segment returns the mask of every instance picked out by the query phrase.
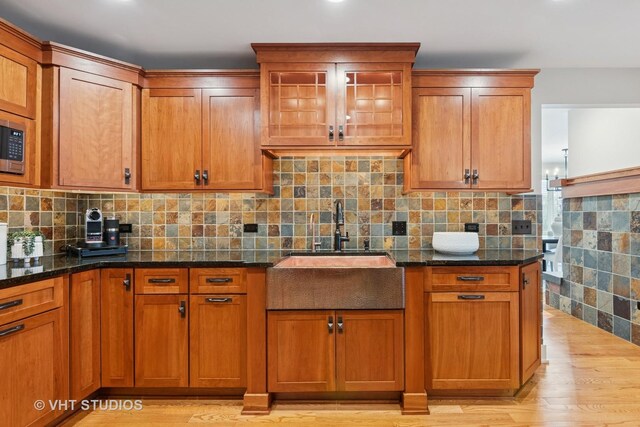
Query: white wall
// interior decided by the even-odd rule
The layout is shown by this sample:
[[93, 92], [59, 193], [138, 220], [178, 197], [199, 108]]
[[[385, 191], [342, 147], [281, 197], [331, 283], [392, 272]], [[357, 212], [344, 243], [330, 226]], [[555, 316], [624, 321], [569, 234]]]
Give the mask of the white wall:
[[586, 108], [570, 110], [568, 118], [569, 140], [569, 177], [573, 177], [614, 170], [640, 166], [640, 108]]
[[[545, 104], [587, 104], [596, 105], [607, 104], [611, 105], [624, 104], [640, 104], [640, 68], [627, 68], [623, 69], [605, 68], [572, 68], [558, 69], [548, 68], [541, 71], [535, 78], [535, 86], [532, 92], [532, 140], [532, 182], [535, 192], [539, 194], [541, 190], [541, 176], [543, 169], [541, 169], [541, 107]], [[573, 158], [569, 155], [571, 164]]]

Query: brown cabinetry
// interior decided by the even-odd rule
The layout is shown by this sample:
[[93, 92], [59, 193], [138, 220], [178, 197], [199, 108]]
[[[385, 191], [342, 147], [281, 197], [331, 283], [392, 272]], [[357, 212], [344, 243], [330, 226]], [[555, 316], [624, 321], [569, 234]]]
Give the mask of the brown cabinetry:
[[425, 295], [426, 330], [425, 349], [426, 356], [425, 375], [426, 388], [428, 392], [447, 390], [515, 390], [519, 388], [518, 327], [518, 292], [446, 292], [440, 293], [432, 292]]
[[246, 295], [190, 295], [190, 342], [189, 346], [190, 362], [190, 387], [211, 387], [242, 388], [246, 387], [247, 351], [247, 330]]
[[32, 119], [36, 118], [36, 99], [37, 69], [38, 65], [36, 61], [21, 54], [3, 44], [0, 44], [0, 110]]
[[43, 136], [45, 141], [44, 158], [49, 161], [43, 164], [43, 181], [55, 188], [79, 188], [114, 190], [136, 190], [136, 161], [138, 94], [136, 86], [129, 82], [77, 69], [53, 66], [45, 68], [44, 79], [44, 111]]
[[[63, 305], [63, 294], [66, 284], [64, 278], [58, 277], [0, 290], [0, 365], [3, 369], [0, 379], [0, 413], [2, 417], [2, 425], [13, 426], [25, 426], [48, 425], [63, 412], [50, 405], [69, 398], [69, 363], [68, 330]], [[39, 409], [34, 408], [34, 402], [39, 400], [44, 401], [44, 407]]]
[[425, 269], [424, 281], [425, 299], [425, 383], [427, 391], [437, 395], [512, 395], [529, 379], [540, 364], [541, 340], [541, 321], [540, 266], [538, 262], [522, 266], [483, 266], [433, 267]]
[[101, 381], [103, 387], [134, 387], [134, 363], [133, 359], [134, 349], [134, 322], [133, 269], [110, 268], [101, 270]]
[[414, 71], [413, 90], [413, 137], [412, 152], [405, 159], [405, 190], [453, 189], [498, 190], [512, 191], [531, 189], [530, 102], [530, 92], [536, 70], [479, 72], [434, 71]]
[[371, 391], [396, 391], [404, 389], [403, 316], [401, 311], [325, 311], [273, 311], [268, 313], [268, 391], [273, 392]]
[[76, 400], [81, 400], [100, 388], [101, 384], [100, 363], [100, 348], [101, 344], [100, 325], [100, 300], [101, 288], [99, 270], [91, 270], [86, 272], [71, 274], [70, 279], [69, 333], [70, 341], [70, 398]]
[[135, 270], [135, 382], [135, 387], [187, 387], [189, 383], [189, 338], [188, 277], [188, 268], [143, 268]]
[[261, 65], [261, 101], [262, 128], [261, 136], [263, 148], [276, 151], [317, 150], [334, 150], [338, 148], [353, 148], [382, 147], [408, 148], [411, 144], [411, 67], [419, 44], [349, 44], [329, 45], [277, 44], [252, 44]]
[[[150, 88], [142, 91], [142, 190], [151, 190], [272, 191], [272, 160], [261, 153], [259, 143], [259, 93], [257, 87], [257, 78], [250, 73], [240, 73], [231, 79], [223, 76], [199, 74], [185, 80], [170, 72], [163, 73], [157, 72], [147, 79]], [[202, 88], [207, 85], [223, 85], [219, 88]]]
[[521, 341], [520, 354], [520, 372], [522, 385], [529, 380], [541, 363], [542, 307], [541, 282], [541, 273], [540, 264], [537, 262], [522, 268], [521, 288], [520, 293], [520, 337]]

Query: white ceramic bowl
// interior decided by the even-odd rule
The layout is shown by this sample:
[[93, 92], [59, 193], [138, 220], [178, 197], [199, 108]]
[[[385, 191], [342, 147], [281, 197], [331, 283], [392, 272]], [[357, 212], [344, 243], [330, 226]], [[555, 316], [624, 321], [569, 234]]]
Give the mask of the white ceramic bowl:
[[434, 232], [432, 242], [433, 248], [437, 251], [445, 254], [460, 255], [467, 255], [475, 253], [479, 247], [479, 243], [478, 234], [474, 232]]

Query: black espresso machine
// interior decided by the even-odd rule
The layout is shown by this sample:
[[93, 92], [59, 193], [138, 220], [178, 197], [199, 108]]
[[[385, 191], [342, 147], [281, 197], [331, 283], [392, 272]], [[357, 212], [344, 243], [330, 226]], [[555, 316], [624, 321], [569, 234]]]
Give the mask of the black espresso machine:
[[120, 244], [120, 236], [121, 228], [130, 233], [130, 224], [120, 224], [118, 219], [114, 217], [110, 217], [104, 218], [102, 212], [97, 208], [91, 208], [86, 210], [84, 218], [85, 227], [84, 240], [78, 241], [77, 245], [69, 245], [67, 248], [67, 254], [72, 254], [81, 257], [116, 255], [122, 255], [127, 253], [127, 245]]

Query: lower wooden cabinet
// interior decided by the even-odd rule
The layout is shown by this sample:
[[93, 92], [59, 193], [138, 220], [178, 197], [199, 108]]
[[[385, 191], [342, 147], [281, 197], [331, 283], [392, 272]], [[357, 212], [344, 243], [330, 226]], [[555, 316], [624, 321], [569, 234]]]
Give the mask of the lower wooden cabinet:
[[100, 270], [92, 270], [84, 272], [72, 274], [70, 278], [70, 298], [69, 317], [70, 329], [69, 333], [70, 339], [70, 399], [81, 400], [100, 388], [101, 384], [100, 365], [100, 347], [101, 343], [100, 318]]
[[133, 269], [114, 269], [101, 269], [101, 380], [103, 387], [134, 387], [134, 322], [133, 273]]
[[188, 372], [188, 295], [135, 295], [135, 387], [188, 387]]
[[398, 391], [404, 389], [404, 359], [403, 314], [400, 310], [368, 311], [363, 310], [345, 311], [274, 311], [268, 313], [268, 392], [370, 391]]
[[518, 316], [519, 296], [517, 292], [436, 292], [425, 294], [425, 311], [426, 315], [425, 332], [425, 383], [427, 391], [448, 390], [515, 390], [520, 387], [519, 366], [519, 320]]
[[190, 387], [211, 387], [242, 388], [246, 387], [247, 351], [247, 306], [246, 295], [190, 295], [190, 326], [189, 330], [190, 342], [189, 348], [190, 370]]
[[[63, 327], [63, 310], [59, 308], [35, 316], [0, 326], [0, 365], [3, 369], [0, 378], [0, 414], [2, 418], [1, 424], [7, 426], [23, 426], [46, 425], [63, 413], [61, 410], [54, 410], [48, 402], [63, 401], [68, 398], [68, 378], [69, 372], [67, 346], [67, 334]], [[37, 400], [44, 401], [43, 410], [35, 409], [34, 404]]]
[[536, 262], [523, 268], [521, 272], [520, 309], [520, 375], [522, 384], [529, 380], [535, 371], [540, 366], [541, 360], [541, 338], [542, 306], [541, 283], [541, 272], [540, 263]]

